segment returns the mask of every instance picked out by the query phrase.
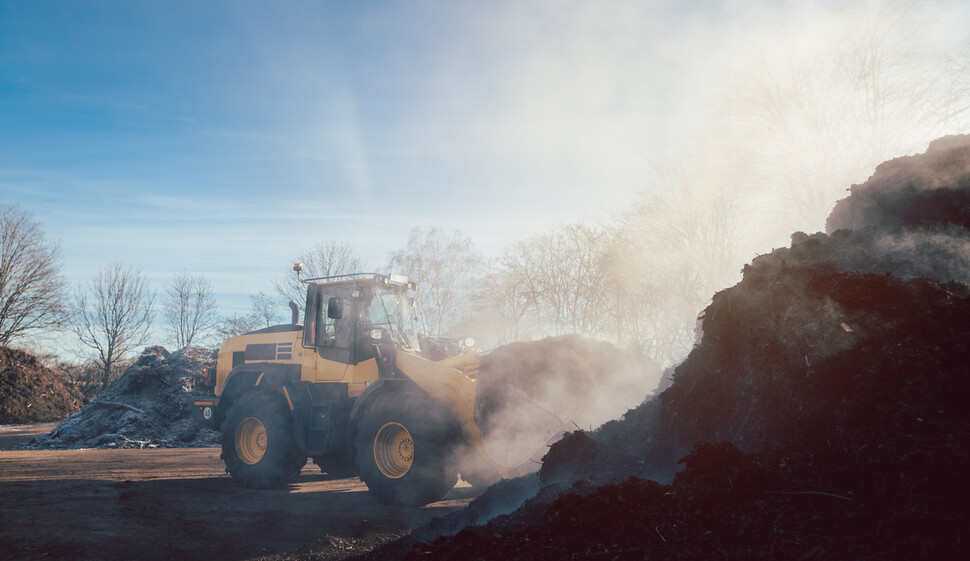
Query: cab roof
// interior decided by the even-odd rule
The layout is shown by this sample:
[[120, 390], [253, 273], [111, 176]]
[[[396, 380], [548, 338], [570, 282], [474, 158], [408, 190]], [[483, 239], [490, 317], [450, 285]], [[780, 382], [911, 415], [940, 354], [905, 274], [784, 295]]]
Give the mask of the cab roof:
[[372, 283], [377, 286], [399, 287], [409, 289], [416, 289], [416, 283], [408, 280], [407, 276], [394, 274], [386, 275], [378, 273], [349, 273], [351, 274], [336, 275], [304, 279], [300, 279], [303, 283], [324, 284], [331, 284], [335, 285], [344, 284], [360, 284], [362, 280], [366, 283]]

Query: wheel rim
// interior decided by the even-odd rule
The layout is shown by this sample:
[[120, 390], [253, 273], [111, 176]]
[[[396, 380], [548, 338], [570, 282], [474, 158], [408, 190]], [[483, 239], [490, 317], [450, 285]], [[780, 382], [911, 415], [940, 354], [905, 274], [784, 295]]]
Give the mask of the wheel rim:
[[380, 429], [374, 439], [374, 456], [377, 467], [387, 478], [396, 479], [403, 477], [410, 469], [413, 463], [414, 455], [414, 445], [412, 437], [408, 430], [401, 424], [394, 422], [389, 422]]
[[259, 462], [263, 457], [266, 451], [267, 443], [267, 435], [265, 427], [259, 419], [254, 417], [248, 417], [238, 425], [235, 436], [235, 446], [237, 454], [241, 461], [249, 465], [253, 465]]

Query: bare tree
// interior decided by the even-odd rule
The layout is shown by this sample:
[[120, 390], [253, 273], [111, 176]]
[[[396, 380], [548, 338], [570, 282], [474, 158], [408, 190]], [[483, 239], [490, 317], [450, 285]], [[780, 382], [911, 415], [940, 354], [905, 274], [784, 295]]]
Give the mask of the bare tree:
[[652, 192], [644, 194], [637, 204], [631, 205], [623, 220], [623, 241], [613, 261], [614, 268], [637, 263], [637, 277], [644, 278], [675, 272], [676, 282], [683, 283], [689, 278], [693, 284], [683, 285], [703, 302], [716, 291], [736, 282], [742, 266], [756, 251], [754, 239], [758, 236], [753, 230], [745, 204], [744, 184], [737, 185], [732, 179], [737, 177], [725, 162], [698, 161], [691, 168], [669, 164], [657, 167], [657, 181]]
[[[302, 278], [326, 277], [361, 272], [365, 272], [367, 268], [366, 261], [357, 254], [354, 245], [335, 241], [328, 241], [315, 244], [313, 247], [301, 251], [295, 258], [295, 262], [303, 264]], [[306, 288], [304, 284], [300, 282], [295, 274], [289, 274], [276, 281], [274, 286], [278, 294], [288, 301], [292, 301], [302, 308], [305, 304]]]
[[210, 282], [203, 276], [195, 276], [184, 270], [175, 276], [167, 287], [164, 303], [164, 315], [178, 349], [190, 345], [207, 335], [216, 323], [216, 304]]
[[46, 241], [38, 223], [34, 221], [29, 213], [8, 205], [0, 205], [0, 346], [6, 346], [12, 340], [59, 323], [64, 316], [63, 298], [66, 284], [60, 274], [61, 259], [58, 244]]
[[222, 339], [226, 339], [254, 331], [263, 327], [255, 313], [252, 313], [242, 316], [235, 314], [231, 317], [226, 318], [215, 328], [218, 336]]
[[546, 335], [551, 331], [545, 327], [550, 321], [545, 304], [544, 254], [545, 250], [542, 241], [543, 235], [539, 234], [523, 240], [518, 240], [505, 249], [502, 257], [492, 264], [492, 269], [489, 275], [491, 280], [482, 285], [482, 289], [476, 297], [479, 309], [507, 328], [512, 326], [511, 341], [519, 340], [525, 337], [536, 337]]
[[446, 232], [437, 228], [426, 230], [416, 228], [411, 231], [406, 249], [392, 254], [388, 269], [405, 274], [411, 279], [418, 281], [418, 298], [421, 309], [422, 334], [431, 337], [460, 335], [454, 332], [470, 303], [471, 278], [477, 273], [482, 264], [482, 259], [474, 248], [470, 239], [458, 231]]
[[709, 273], [694, 259], [664, 259], [653, 240], [628, 235], [632, 232], [625, 232], [624, 237], [613, 248], [606, 266], [610, 274], [609, 293], [614, 300], [611, 317], [615, 320], [616, 340], [626, 346], [634, 348], [664, 365], [672, 365], [682, 360], [693, 344], [697, 317], [714, 291], [709, 283]]
[[259, 292], [251, 297], [251, 301], [253, 312], [252, 314], [255, 319], [256, 323], [263, 327], [268, 327], [281, 323], [282, 313], [282, 306], [279, 298], [275, 298], [268, 295], [263, 292]]
[[144, 277], [139, 271], [119, 265], [114, 265], [100, 271], [89, 284], [89, 294], [79, 289], [76, 294], [76, 312], [73, 319], [72, 328], [83, 344], [97, 352], [96, 360], [101, 368], [101, 388], [106, 389], [110, 383], [116, 364], [123, 359], [128, 352], [147, 343], [150, 332], [155, 293], [148, 288]]
[[82, 362], [74, 362], [62, 360], [55, 361], [49, 368], [71, 382], [87, 399], [91, 399], [97, 395], [102, 390], [101, 379], [103, 368], [96, 360], [90, 359]]
[[248, 333], [265, 327], [280, 324], [282, 316], [281, 298], [273, 297], [263, 292], [250, 296], [251, 308], [249, 313], [245, 315], [235, 314], [231, 317], [226, 317], [215, 329], [218, 336], [224, 339]]
[[672, 364], [682, 359], [692, 346], [697, 316], [715, 292], [738, 281], [741, 268], [756, 252], [758, 233], [746, 209], [745, 183], [737, 181], [736, 160], [697, 157], [691, 166], [659, 165], [653, 189], [628, 209], [615, 226], [617, 231], [610, 243], [604, 265], [609, 272], [608, 293], [612, 297], [603, 304], [615, 321], [614, 336], [624, 345], [634, 347], [663, 364]]
[[603, 335], [607, 324], [609, 305], [607, 289], [608, 285], [608, 271], [603, 265], [611, 242], [609, 233], [602, 228], [584, 223], [567, 224], [552, 232], [546, 239], [545, 263], [547, 287], [546, 300], [553, 312], [558, 333], [577, 333], [595, 336]]
[[615, 332], [615, 304], [611, 287], [610, 271], [605, 260], [609, 256], [614, 233], [604, 228], [586, 223], [565, 225], [514, 243], [505, 252], [502, 258], [491, 263], [488, 275], [478, 286], [475, 296], [475, 319], [469, 322], [501, 343], [532, 337], [575, 333], [598, 337], [612, 337]]
[[772, 211], [778, 226], [786, 232], [820, 230], [835, 203], [852, 183], [861, 182], [883, 160], [922, 149], [940, 135], [963, 131], [970, 116], [970, 82], [966, 45], [945, 44], [930, 27], [934, 18], [946, 17], [934, 4], [917, 0], [873, 0], [847, 3], [833, 40], [812, 42], [810, 50], [779, 48], [752, 54], [737, 68], [721, 102], [719, 120], [729, 135], [721, 139], [722, 149], [745, 150], [751, 165], [746, 177], [738, 179], [776, 199]]
[[517, 341], [524, 337], [529, 330], [526, 319], [532, 300], [518, 273], [517, 263], [507, 250], [503, 258], [494, 260], [488, 264], [486, 273], [482, 277], [472, 295], [474, 306], [474, 312], [469, 324], [475, 333], [476, 340], [481, 343], [489, 343], [493, 346]]

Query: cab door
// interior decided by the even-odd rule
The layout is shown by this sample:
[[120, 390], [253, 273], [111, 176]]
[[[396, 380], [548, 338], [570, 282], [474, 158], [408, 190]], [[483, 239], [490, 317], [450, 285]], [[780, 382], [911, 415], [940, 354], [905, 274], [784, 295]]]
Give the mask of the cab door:
[[[304, 360], [304, 367], [312, 370], [314, 381], [340, 381], [351, 374], [352, 349], [355, 336], [356, 324], [355, 311], [351, 297], [351, 288], [346, 286], [321, 284], [323, 285], [309, 285], [303, 347], [308, 351]], [[307, 364], [312, 360], [314, 365]]]

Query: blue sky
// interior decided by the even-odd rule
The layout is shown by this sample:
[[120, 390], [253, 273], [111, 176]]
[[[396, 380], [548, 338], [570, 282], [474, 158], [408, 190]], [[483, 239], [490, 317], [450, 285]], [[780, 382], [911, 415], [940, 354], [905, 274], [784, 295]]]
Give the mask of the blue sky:
[[[707, 104], [731, 58], [786, 16], [777, 2], [541, 1], [258, 2], [254, 1], [0, 1], [0, 201], [32, 211], [50, 238], [61, 240], [65, 274], [72, 283], [84, 283], [100, 268], [117, 262], [140, 268], [159, 291], [178, 270], [205, 275], [213, 282], [222, 310], [246, 312], [251, 293], [272, 290], [272, 280], [288, 273], [293, 255], [319, 241], [349, 241], [377, 267], [405, 243], [412, 227], [458, 228], [487, 255], [498, 255], [508, 243], [563, 222], [602, 218], [628, 204], [649, 185], [654, 164], [684, 152], [705, 122]], [[788, 25], [807, 26], [813, 22], [789, 17]], [[840, 3], [783, 2], [787, 5]]]
[[237, 304], [287, 271], [293, 253], [328, 238], [352, 242], [376, 265], [405, 244], [410, 228], [438, 226], [463, 230], [487, 253], [496, 254], [509, 242], [560, 222], [598, 216], [629, 200], [645, 184], [649, 154], [679, 141], [677, 111], [694, 111], [679, 101], [686, 86], [668, 79], [683, 57], [659, 44], [663, 26], [691, 16], [646, 3], [476, 2], [4, 2], [0, 6], [0, 200], [32, 211], [50, 237], [61, 240], [68, 278], [80, 283], [106, 264], [120, 262], [141, 268], [159, 288], [175, 272], [185, 269], [211, 277], [224, 301]]

